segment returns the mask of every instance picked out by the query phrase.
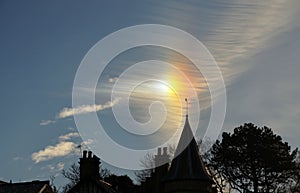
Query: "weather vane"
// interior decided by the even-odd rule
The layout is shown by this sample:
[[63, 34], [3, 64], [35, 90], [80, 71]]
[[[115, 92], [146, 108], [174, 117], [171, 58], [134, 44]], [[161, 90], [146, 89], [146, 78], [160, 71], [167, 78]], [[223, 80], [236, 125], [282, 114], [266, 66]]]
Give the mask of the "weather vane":
[[186, 116], [188, 116], [188, 102], [187, 98], [185, 98], [186, 106]]

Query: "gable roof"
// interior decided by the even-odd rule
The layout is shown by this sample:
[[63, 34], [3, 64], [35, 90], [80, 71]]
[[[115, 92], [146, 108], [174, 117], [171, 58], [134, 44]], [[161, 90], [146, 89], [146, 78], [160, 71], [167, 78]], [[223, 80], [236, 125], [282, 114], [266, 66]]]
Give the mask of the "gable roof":
[[10, 183], [6, 183], [0, 184], [0, 193], [34, 193], [53, 192], [49, 184], [49, 181], [33, 181], [31, 182]]
[[179, 180], [199, 180], [208, 181], [212, 182], [212, 180], [207, 173], [199, 153], [198, 147], [196, 142], [188, 120], [188, 115], [186, 115], [186, 119], [184, 127], [177, 147], [174, 158], [172, 161], [171, 166], [164, 180], [164, 181]]

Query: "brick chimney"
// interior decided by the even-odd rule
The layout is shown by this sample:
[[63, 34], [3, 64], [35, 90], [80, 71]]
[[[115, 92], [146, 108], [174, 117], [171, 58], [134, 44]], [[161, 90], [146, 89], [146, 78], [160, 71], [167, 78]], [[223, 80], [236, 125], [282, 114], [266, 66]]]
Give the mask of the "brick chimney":
[[80, 160], [79, 165], [80, 163], [80, 180], [87, 180], [92, 178], [95, 179], [100, 179], [99, 171], [100, 159], [96, 156], [94, 154], [93, 156], [91, 151], [87, 152], [85, 149], [83, 152], [83, 156]]
[[163, 147], [163, 153], [161, 150], [162, 150], [159, 146], [157, 153], [157, 156], [156, 154], [154, 160], [155, 162], [156, 172], [159, 172], [166, 173], [168, 169], [170, 160], [170, 157], [167, 151], [167, 147]]

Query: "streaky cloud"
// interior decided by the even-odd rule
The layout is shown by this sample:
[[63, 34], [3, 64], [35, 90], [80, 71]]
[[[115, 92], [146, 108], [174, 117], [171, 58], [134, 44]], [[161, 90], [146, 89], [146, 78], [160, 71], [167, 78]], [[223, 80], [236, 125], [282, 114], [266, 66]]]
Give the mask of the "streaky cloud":
[[59, 140], [62, 141], [66, 141], [71, 139], [72, 138], [79, 137], [80, 136], [78, 132], [70, 132], [72, 133], [68, 133], [64, 135], [59, 136]]
[[56, 121], [54, 120], [41, 120], [40, 125], [42, 126], [46, 126], [47, 125], [56, 123]]
[[118, 99], [115, 99], [115, 100], [104, 103], [106, 104], [101, 104], [95, 105], [97, 104], [91, 105], [84, 105], [73, 108], [63, 108], [59, 113], [57, 116], [57, 118], [63, 118], [70, 117], [74, 115], [84, 114], [93, 112], [97, 112], [105, 109], [110, 108], [118, 102]]

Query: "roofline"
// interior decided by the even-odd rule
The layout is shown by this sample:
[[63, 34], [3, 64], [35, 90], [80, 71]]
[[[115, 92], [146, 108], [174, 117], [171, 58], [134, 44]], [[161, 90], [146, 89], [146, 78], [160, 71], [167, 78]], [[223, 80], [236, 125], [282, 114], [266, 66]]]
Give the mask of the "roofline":
[[34, 181], [26, 182], [19, 182], [13, 183], [1, 181], [1, 182], [5, 182], [2, 184], [0, 184], [1, 185], [12, 185], [27, 184], [34, 184], [32, 183], [38, 184], [36, 183], [41, 184], [48, 184], [49, 186], [50, 182], [49, 180], [40, 181], [38, 180], [32, 180]]
[[163, 179], [162, 182], [166, 182], [177, 181], [187, 180], [188, 181], [199, 181], [206, 182], [204, 181], [214, 183], [214, 181], [210, 178], [206, 179], [208, 178], [180, 178], [176, 179]]

